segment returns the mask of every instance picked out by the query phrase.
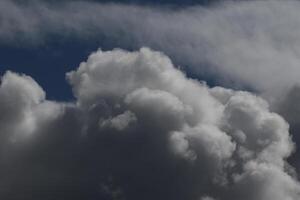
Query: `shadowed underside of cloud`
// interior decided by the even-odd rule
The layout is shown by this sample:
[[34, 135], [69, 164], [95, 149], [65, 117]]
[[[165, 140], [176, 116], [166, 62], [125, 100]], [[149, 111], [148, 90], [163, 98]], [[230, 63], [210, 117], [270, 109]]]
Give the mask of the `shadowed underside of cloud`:
[[130, 52], [118, 49], [110, 51], [98, 51], [94, 53], [74, 71], [68, 73], [67, 76], [76, 97], [76, 102], [63, 103], [45, 100], [45, 93], [35, 81], [28, 76], [7, 72], [2, 78], [0, 89], [0, 108], [1, 112], [0, 123], [1, 142], [0, 157], [0, 197], [4, 199], [65, 199], [130, 199], [135, 200], [166, 199], [209, 200], [213, 199], [226, 200], [233, 199], [256, 200], [297, 200], [300, 196], [300, 187], [292, 167], [287, 164], [286, 160], [294, 149], [288, 130], [289, 126], [280, 115], [270, 111], [267, 102], [261, 98], [248, 92], [230, 90], [220, 87], [210, 88], [204, 84], [186, 77], [182, 72], [175, 68], [169, 58], [163, 54], [143, 47], [138, 51]]

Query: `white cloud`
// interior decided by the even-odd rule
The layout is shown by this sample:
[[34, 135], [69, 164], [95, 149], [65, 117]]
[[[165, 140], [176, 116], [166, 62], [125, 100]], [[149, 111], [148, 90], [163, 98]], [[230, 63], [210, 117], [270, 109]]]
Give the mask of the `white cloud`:
[[1, 116], [0, 121], [1, 137], [6, 137], [9, 135], [13, 136], [19, 132], [30, 133], [34, 130], [35, 126], [33, 112], [33, 108], [42, 102], [45, 98], [45, 93], [35, 81], [28, 76], [22, 75], [18, 75], [8, 71], [6, 72], [1, 81], [0, 94], [1, 97], [0, 102], [0, 109], [2, 117]]
[[[174, 67], [170, 60], [165, 55], [143, 47], [140, 51], [132, 52], [121, 50], [116, 50], [105, 52], [100, 50], [94, 54], [75, 71], [69, 73], [68, 78], [73, 87], [75, 94], [78, 99], [78, 106], [88, 110], [89, 116], [93, 112], [92, 118], [97, 118], [102, 115], [97, 112], [104, 105], [109, 116], [129, 110], [137, 117], [137, 127], [132, 132], [153, 142], [160, 153], [169, 151], [171, 159], [172, 153], [177, 159], [190, 160], [195, 167], [193, 174], [202, 186], [209, 187], [215, 193], [211, 194], [220, 199], [230, 199], [247, 195], [249, 199], [298, 199], [300, 189], [297, 180], [286, 172], [286, 159], [291, 153], [294, 147], [288, 132], [289, 127], [282, 117], [275, 113], [269, 111], [268, 103], [261, 98], [248, 92], [236, 91], [219, 87], [212, 89], [192, 79], [187, 78], [184, 74]], [[224, 187], [221, 193], [214, 191], [214, 187]], [[151, 156], [157, 156], [156, 151], [150, 147]], [[259, 169], [260, 176], [251, 175]], [[273, 194], [272, 187], [276, 187], [277, 196]], [[262, 188], [259, 192], [253, 192], [255, 187]], [[270, 181], [279, 183], [270, 187]], [[169, 162], [168, 158], [160, 162], [164, 163]], [[199, 198], [207, 193], [199, 193]], [[258, 169], [249, 167], [258, 165]]]
[[[103, 38], [113, 46], [134, 49], [143, 46], [147, 46], [164, 52], [171, 57], [174, 62], [195, 74], [199, 75], [209, 81], [212, 80], [229, 87], [244, 87], [252, 89], [261, 94], [271, 103], [272, 109], [283, 110], [277, 107], [279, 98], [286, 95], [294, 86], [299, 84], [300, 71], [298, 66], [299, 60], [300, 22], [299, 12], [300, 2], [292, 0], [288, 1], [225, 1], [206, 7], [197, 6], [172, 9], [166, 6], [161, 8], [146, 6], [115, 4], [106, 4], [78, 1], [74, 2], [54, 3], [37, 2], [26, 4], [22, 4], [7, 0], [1, 1], [0, 12], [1, 25], [0, 32], [0, 42], [8, 44], [13, 44], [21, 42], [26, 44], [46, 42], [49, 35], [57, 35], [66, 39], [76, 37], [80, 39], [90, 39], [97, 42]], [[113, 76], [114, 72], [107, 72], [106, 76], [113, 78], [121, 78]], [[110, 62], [106, 52], [107, 60], [102, 62]], [[124, 61], [119, 60], [116, 64]], [[125, 87], [123, 93], [127, 92]], [[100, 56], [99, 52], [95, 57]], [[286, 116], [287, 119], [292, 117]], [[85, 80], [88, 84], [89, 80]]]
[[126, 47], [137, 47], [146, 45], [165, 52], [173, 58], [176, 62], [186, 66], [195, 72], [202, 74], [211, 74], [219, 76], [222, 82], [232, 81], [236, 84], [242, 84], [253, 88], [261, 92], [274, 93], [284, 90], [299, 82], [300, 71], [298, 66], [299, 60], [299, 47], [300, 19], [298, 11], [300, 7], [299, 1], [256, 1], [224, 2], [207, 7], [196, 6], [179, 9], [160, 8], [130, 5], [106, 4], [79, 1], [73, 2], [50, 4], [39, 2], [32, 4], [18, 4], [7, 0], [2, 2], [0, 16], [2, 21], [0, 35], [2, 42], [12, 43], [19, 40], [27, 42], [34, 42], [43, 41], [48, 34], [54, 34], [66, 36], [77, 36], [81, 38], [88, 38], [96, 39], [103, 36], [111, 41], [112, 45], [116, 44]]

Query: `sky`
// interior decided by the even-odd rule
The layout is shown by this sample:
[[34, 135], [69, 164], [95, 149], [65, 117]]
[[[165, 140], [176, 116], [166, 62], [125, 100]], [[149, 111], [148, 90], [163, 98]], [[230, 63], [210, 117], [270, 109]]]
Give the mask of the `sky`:
[[42, 199], [57, 200], [148, 200], [152, 199], [163, 200], [300, 200], [300, 137], [298, 133], [300, 129], [300, 2], [295, 0], [242, 0], [228, 1], [190, 0], [186, 1], [174, 0], [65, 0], [61, 1], [43, 0], [1, 0], [0, 5], [0, 158], [0, 198], [12, 200], [38, 200]]

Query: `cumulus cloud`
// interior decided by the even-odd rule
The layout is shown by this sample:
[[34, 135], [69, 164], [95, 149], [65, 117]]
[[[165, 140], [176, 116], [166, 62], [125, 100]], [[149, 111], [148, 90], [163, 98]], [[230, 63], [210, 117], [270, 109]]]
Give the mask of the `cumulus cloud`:
[[[209, 82], [216, 82], [216, 84], [235, 88], [246, 88], [261, 94], [271, 105], [271, 109], [280, 112], [285, 108], [278, 107], [284, 104], [277, 101], [283, 96], [296, 91], [292, 88], [299, 86], [300, 71], [298, 66], [299, 60], [300, 22], [299, 18], [300, 1], [223, 1], [207, 6], [188, 6], [174, 9], [167, 6], [160, 7], [102, 3], [81, 1], [65, 1], [58, 3], [39, 1], [30, 1], [30, 3], [17, 3], [16, 1], [4, 0], [0, 4], [0, 42], [7, 45], [30, 44], [42, 44], [50, 40], [53, 36], [57, 36], [61, 39], [77, 39], [87, 41], [98, 42], [109, 46], [133, 49], [138, 49], [142, 46], [149, 46], [154, 49], [161, 50], [171, 57], [174, 62], [184, 68], [188, 73], [193, 74]], [[286, 112], [281, 114], [291, 123], [297, 119], [293, 113], [288, 117]], [[88, 96], [90, 91], [84, 91], [88, 94], [79, 94]], [[296, 108], [299, 104], [294, 101]], [[292, 131], [295, 136], [297, 131]], [[125, 88], [123, 92], [127, 92]]]
[[[4, 114], [0, 119], [1, 127], [5, 128], [1, 135], [6, 144], [1, 150], [0, 171], [3, 175], [0, 181], [1, 188], [0, 193], [1, 198], [20, 199], [92, 199], [96, 198], [107, 199], [205, 199], [215, 199], [280, 200], [285, 199], [294, 200], [299, 199], [300, 185], [286, 161], [295, 147], [288, 132], [289, 126], [281, 116], [269, 110], [268, 103], [261, 98], [248, 92], [236, 91], [220, 87], [210, 88], [205, 84], [189, 78], [174, 66], [170, 59], [162, 53], [147, 48], [143, 48], [138, 51], [131, 52], [119, 49], [108, 51], [99, 50], [93, 54], [75, 70], [66, 74], [77, 101], [68, 103], [46, 101], [44, 92], [33, 79], [27, 76], [8, 72], [3, 76], [0, 90], [1, 108]], [[15, 128], [27, 124], [29, 129]], [[12, 136], [17, 139], [11, 141]], [[25, 122], [30, 119], [30, 123]]]

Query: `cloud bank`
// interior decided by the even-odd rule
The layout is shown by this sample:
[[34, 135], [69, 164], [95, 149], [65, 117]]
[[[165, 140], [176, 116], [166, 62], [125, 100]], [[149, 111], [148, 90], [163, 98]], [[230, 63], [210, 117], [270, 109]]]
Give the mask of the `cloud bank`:
[[57, 36], [64, 38], [76, 37], [86, 40], [98, 40], [109, 43], [114, 47], [118, 47], [138, 49], [142, 46], [147, 46], [165, 52], [177, 63], [195, 73], [217, 79], [220, 84], [245, 86], [272, 96], [288, 89], [299, 83], [299, 47], [300, 19], [299, 15], [300, 1], [256, 1], [224, 2], [205, 7], [197, 6], [180, 8], [158, 7], [117, 4], [106, 4], [78, 1], [73, 2], [49, 3], [33, 1], [27, 4], [14, 3], [14, 1], [1, 1], [0, 12], [1, 25], [0, 37], [1, 43], [15, 44], [24, 43], [45, 43], [50, 36]]
[[300, 186], [293, 169], [286, 161], [294, 149], [289, 133], [289, 125], [281, 116], [269, 110], [268, 102], [249, 92], [231, 90], [220, 87], [209, 88], [206, 84], [189, 78], [174, 66], [169, 58], [162, 53], [147, 48], [143, 48], [138, 51], [131, 52], [119, 49], [108, 51], [99, 50], [93, 54], [75, 70], [66, 74], [77, 101], [64, 103], [45, 100], [45, 91], [31, 78], [11, 72], [6, 72], [2, 78], [0, 89], [1, 131], [0, 169], [1, 177], [0, 197], [4, 199], [106, 199], [149, 199], [225, 200], [234, 199], [257, 200], [298, 200], [300, 195]]

